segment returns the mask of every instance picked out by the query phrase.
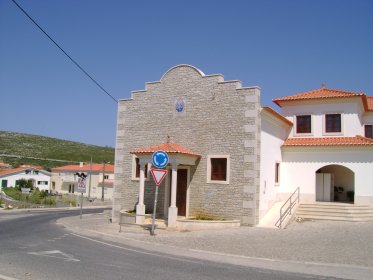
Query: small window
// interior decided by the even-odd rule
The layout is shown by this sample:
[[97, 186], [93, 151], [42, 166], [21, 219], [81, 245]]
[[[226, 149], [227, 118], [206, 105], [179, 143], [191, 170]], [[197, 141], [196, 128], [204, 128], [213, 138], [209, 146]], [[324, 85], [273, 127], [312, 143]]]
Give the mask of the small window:
[[[136, 157], [134, 161], [135, 166], [134, 167], [135, 171], [133, 175], [133, 179], [139, 179], [140, 177], [140, 167], [139, 158]], [[145, 164], [145, 168], [144, 173], [146, 179], [148, 176], [148, 164]]]
[[275, 184], [278, 184], [279, 182], [279, 178], [280, 172], [279, 174], [280, 170], [280, 163], [276, 162], [275, 165]]
[[109, 179], [109, 175], [105, 175], [104, 178], [105, 180]]
[[341, 114], [326, 114], [325, 117], [325, 132], [328, 133], [336, 133], [341, 132]]
[[207, 169], [207, 182], [212, 183], [221, 183], [228, 184], [229, 182], [229, 177], [230, 161], [229, 156], [208, 156]]
[[2, 182], [1, 187], [3, 188], [7, 188], [8, 184], [8, 180], [3, 179]]
[[365, 125], [365, 137], [369, 138], [373, 138], [373, 125]]
[[211, 180], [220, 181], [226, 181], [227, 177], [227, 159], [225, 158], [212, 158], [211, 161]]
[[38, 181], [37, 184], [40, 185], [48, 185], [48, 181]]
[[296, 133], [311, 133], [311, 115], [299, 115], [297, 116], [296, 117]]

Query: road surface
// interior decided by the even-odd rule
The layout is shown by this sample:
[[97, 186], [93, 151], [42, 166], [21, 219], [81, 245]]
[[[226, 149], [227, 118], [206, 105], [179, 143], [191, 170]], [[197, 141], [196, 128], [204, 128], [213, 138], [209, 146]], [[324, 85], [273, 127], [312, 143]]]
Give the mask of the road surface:
[[[78, 279], [129, 279], [133, 280], [138, 279], [164, 280], [169, 279], [261, 279], [326, 279], [325, 277], [305, 275], [253, 268], [229, 264], [217, 263], [199, 259], [158, 253], [121, 244], [103, 241], [98, 235], [97, 238], [87, 237], [68, 231], [54, 222], [63, 216], [79, 215], [79, 211], [65, 211], [18, 213], [9, 213], [0, 212], [0, 280], [18, 279], [37, 280], [51, 279], [55, 280]], [[84, 211], [94, 213], [103, 209], [91, 209]]]

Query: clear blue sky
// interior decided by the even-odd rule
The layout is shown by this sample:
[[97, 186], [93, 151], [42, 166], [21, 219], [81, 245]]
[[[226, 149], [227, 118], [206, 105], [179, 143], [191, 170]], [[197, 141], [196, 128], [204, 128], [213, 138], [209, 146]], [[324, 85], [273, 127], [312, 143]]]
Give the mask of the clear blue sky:
[[[144, 89], [144, 82], [159, 80], [165, 71], [178, 64], [192, 64], [207, 74], [222, 73], [226, 79], [240, 79], [245, 86], [259, 85], [262, 89], [262, 105], [272, 105], [271, 99], [317, 88], [325, 81], [327, 87], [355, 91], [362, 91], [373, 96], [373, 1], [345, 0], [281, 1], [173, 1], [67, 0], [61, 1], [51, 0], [16, 1], [76, 60], [111, 94], [118, 99], [128, 98], [132, 90]], [[85, 76], [52, 44], [10, 0], [0, 0], [0, 130], [30, 133], [100, 145], [115, 146], [115, 139], [117, 105]]]

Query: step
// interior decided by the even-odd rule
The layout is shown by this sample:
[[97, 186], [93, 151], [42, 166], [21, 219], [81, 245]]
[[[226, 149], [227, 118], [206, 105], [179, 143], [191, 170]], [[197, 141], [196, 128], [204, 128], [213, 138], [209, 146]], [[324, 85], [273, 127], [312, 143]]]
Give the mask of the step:
[[310, 204], [301, 204], [298, 209], [296, 215], [298, 217], [307, 219], [322, 220], [348, 221], [357, 222], [369, 221], [373, 221], [373, 207], [362, 205], [357, 205], [346, 203], [320, 202]]
[[373, 212], [367, 213], [358, 213], [340, 212], [336, 212], [318, 211], [306, 211], [298, 210], [296, 214], [298, 215], [296, 216], [303, 215], [307, 215], [326, 216], [347, 217], [373, 217]]
[[318, 204], [300, 204], [299, 207], [303, 208], [311, 208], [309, 207], [316, 208], [323, 208], [327, 209], [329, 208], [348, 209], [373, 209], [373, 207], [368, 206], [364, 205], [345, 204], [335, 203], [321, 204], [317, 203]]
[[331, 216], [327, 216], [309, 215], [297, 215], [297, 217], [305, 219], [318, 220], [326, 220], [341, 221], [360, 222], [366, 222], [373, 221], [373, 217], [345, 217]]
[[298, 210], [298, 211], [302, 211], [306, 212], [310, 211], [314, 212], [333, 213], [340, 213], [359, 214], [373, 214], [373, 209], [332, 209], [314, 208], [303, 208], [299, 207]]

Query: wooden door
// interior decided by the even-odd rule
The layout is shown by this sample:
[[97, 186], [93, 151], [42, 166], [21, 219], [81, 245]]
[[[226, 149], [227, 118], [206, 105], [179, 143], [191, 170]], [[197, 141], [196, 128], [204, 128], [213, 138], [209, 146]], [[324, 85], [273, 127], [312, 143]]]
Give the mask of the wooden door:
[[177, 190], [176, 205], [178, 209], [178, 216], [186, 216], [186, 206], [187, 192], [188, 170], [186, 169], [178, 169], [177, 176]]

